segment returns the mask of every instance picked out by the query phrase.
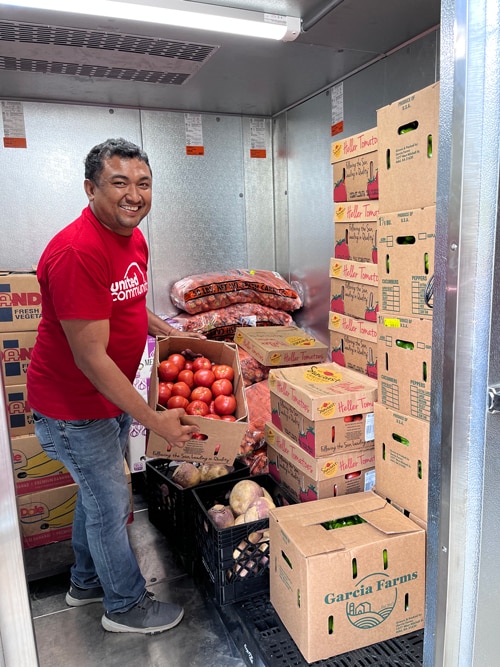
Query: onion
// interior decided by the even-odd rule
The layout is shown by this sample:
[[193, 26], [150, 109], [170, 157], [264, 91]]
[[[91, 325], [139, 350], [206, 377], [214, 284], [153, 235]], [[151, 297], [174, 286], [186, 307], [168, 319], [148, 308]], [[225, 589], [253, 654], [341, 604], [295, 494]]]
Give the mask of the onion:
[[222, 529], [230, 527], [234, 525], [234, 516], [232, 512], [230, 507], [220, 504], [216, 504], [208, 510], [208, 514], [218, 529]]
[[261, 486], [254, 481], [249, 479], [244, 479], [236, 483], [232, 489], [229, 498], [229, 504], [236, 515], [244, 514], [250, 505], [258, 498], [263, 496], [263, 490]]
[[200, 483], [201, 479], [201, 473], [199, 468], [189, 462], [182, 462], [175, 470], [172, 476], [172, 481], [182, 488], [189, 488]]

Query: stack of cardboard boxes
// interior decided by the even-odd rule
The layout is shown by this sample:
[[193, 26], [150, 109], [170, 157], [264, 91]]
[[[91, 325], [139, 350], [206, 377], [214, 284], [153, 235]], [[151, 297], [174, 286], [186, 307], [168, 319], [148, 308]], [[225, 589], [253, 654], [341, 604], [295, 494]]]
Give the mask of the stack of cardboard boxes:
[[10, 436], [20, 524], [25, 549], [70, 538], [77, 488], [68, 472], [61, 463], [50, 459], [42, 449], [34, 433], [33, 416], [27, 399], [26, 384], [26, 373], [35, 341], [41, 314], [41, 298], [38, 282], [34, 272], [3, 272], [0, 276], [0, 344], [2, 355], [2, 371], [5, 388], [8, 424]]
[[331, 360], [343, 366], [377, 378], [377, 328], [378, 294], [377, 238], [378, 226], [378, 142], [377, 127], [332, 143], [331, 151], [334, 184], [333, 188], [335, 241], [334, 255], [330, 263], [330, 315], [329, 319]]
[[[306, 660], [310, 663], [424, 628], [425, 585], [425, 536], [427, 517], [429, 424], [431, 408], [432, 305], [429, 287], [433, 278], [439, 101], [439, 84], [435, 84], [379, 110], [376, 130], [369, 134], [378, 139], [378, 174], [380, 190], [378, 202], [368, 202], [368, 189], [358, 178], [374, 177], [372, 158], [360, 158], [354, 169], [342, 154], [342, 141], [332, 144], [336, 238], [335, 256], [330, 264], [331, 290], [331, 358], [341, 364], [369, 374], [366, 363], [374, 360], [378, 399], [374, 406], [376, 487], [370, 491], [270, 510], [270, 596], [273, 605]], [[277, 376], [272, 380], [279, 393], [292, 399], [296, 413], [314, 406], [285, 379]], [[290, 439], [300, 437], [301, 421], [287, 423]], [[316, 429], [315, 447], [323, 448], [328, 439], [324, 429]], [[343, 145], [350, 151], [363, 144], [358, 135], [344, 140]], [[361, 351], [364, 340], [371, 351], [361, 363], [352, 350]], [[372, 337], [362, 338], [358, 332], [365, 332], [370, 321], [376, 326]], [[346, 341], [354, 332], [359, 341], [356, 348]], [[378, 215], [372, 210], [378, 203]]]
[[379, 170], [380, 185], [378, 242], [379, 250], [380, 311], [378, 315], [378, 403], [375, 407], [376, 485], [377, 492], [405, 511], [416, 521], [425, 527], [427, 519], [429, 425], [431, 406], [432, 305], [428, 298], [428, 287], [434, 271], [434, 255], [439, 104], [439, 84], [434, 84], [378, 110], [378, 131], [380, 152], [386, 157]]

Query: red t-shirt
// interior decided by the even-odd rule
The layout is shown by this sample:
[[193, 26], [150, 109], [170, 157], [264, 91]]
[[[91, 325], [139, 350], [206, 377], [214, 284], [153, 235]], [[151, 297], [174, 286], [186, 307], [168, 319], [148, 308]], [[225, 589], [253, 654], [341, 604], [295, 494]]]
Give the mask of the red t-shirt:
[[148, 248], [142, 232], [136, 227], [131, 236], [121, 236], [102, 225], [87, 206], [77, 219], [57, 234], [49, 243], [41, 256], [37, 271], [42, 297], [42, 315], [37, 337], [28, 368], [27, 382], [28, 398], [31, 408], [49, 417], [57, 419], [94, 419], [118, 416], [122, 411], [100, 394], [76, 365], [60, 321], [73, 319], [92, 320], [110, 320], [110, 334], [107, 352], [132, 383], [143, 353], [147, 335], [147, 313], [146, 309]]

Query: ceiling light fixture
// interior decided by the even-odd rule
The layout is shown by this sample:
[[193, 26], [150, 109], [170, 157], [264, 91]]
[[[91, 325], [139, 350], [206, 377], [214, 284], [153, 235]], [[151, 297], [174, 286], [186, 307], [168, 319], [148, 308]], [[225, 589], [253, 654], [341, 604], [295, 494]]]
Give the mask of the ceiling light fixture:
[[0, 4], [21, 7], [131, 20], [182, 27], [214, 31], [286, 41], [293, 41], [299, 36], [301, 29], [301, 18], [199, 3], [193, 3], [180, 0], [161, 0], [161, 6], [154, 6], [155, 0], [148, 0], [154, 4], [142, 4], [141, 0], [135, 0], [135, 2], [106, 0], [37, 0], [9, 0], [0, 2]]

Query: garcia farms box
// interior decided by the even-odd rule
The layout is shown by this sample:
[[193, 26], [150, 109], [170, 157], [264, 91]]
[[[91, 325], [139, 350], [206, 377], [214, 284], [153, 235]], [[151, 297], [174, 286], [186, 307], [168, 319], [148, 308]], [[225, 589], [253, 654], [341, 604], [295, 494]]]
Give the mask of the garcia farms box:
[[368, 491], [272, 509], [270, 513], [270, 601], [307, 662], [312, 663], [424, 628], [425, 582], [425, 531], [372, 491]]
[[0, 270], [0, 332], [21, 331], [32, 331], [37, 329], [41, 316], [41, 297], [39, 285], [35, 272], [24, 272], [4, 271]]
[[376, 492], [417, 517], [424, 522], [428, 521], [429, 448], [430, 428], [428, 423], [390, 409], [380, 404], [375, 404], [375, 449], [377, 478], [376, 483]]
[[305, 452], [314, 457], [321, 457], [359, 449], [369, 448], [373, 446], [374, 433], [373, 412], [334, 417], [330, 419], [314, 421], [304, 416], [294, 405], [271, 390], [270, 394], [271, 402], [271, 420], [275, 428], [288, 437]]
[[439, 98], [440, 86], [438, 82], [382, 108], [377, 111], [377, 124], [380, 155], [384, 156], [379, 169], [379, 209], [381, 213], [431, 206], [436, 203], [437, 170], [438, 156]]
[[376, 322], [379, 305], [379, 288], [378, 265], [370, 263], [362, 263], [346, 260], [331, 258], [329, 273], [331, 281], [330, 304], [330, 310], [335, 313], [369, 321]]
[[381, 361], [378, 368], [379, 391], [378, 396], [379, 402], [394, 410], [425, 421], [430, 421], [431, 403], [432, 324], [431, 319], [411, 317], [396, 317], [380, 312], [378, 322], [378, 354]]
[[231, 365], [234, 372], [234, 393], [237, 404], [234, 422], [208, 419], [200, 416], [184, 415], [181, 420], [183, 424], [196, 424], [199, 429], [199, 437], [193, 437], [181, 447], [170, 444], [155, 433], [148, 432], [145, 455], [150, 458], [164, 458], [194, 462], [220, 463], [231, 466], [240, 451], [240, 444], [248, 426], [248, 411], [237, 347], [234, 343], [171, 336], [171, 337], [157, 337], [155, 349], [154, 363], [152, 367], [148, 401], [151, 408], [161, 412], [166, 409], [157, 403], [158, 391], [158, 365], [172, 353], [180, 353], [188, 346], [191, 351], [207, 357], [214, 363]]
[[277, 369], [271, 369], [268, 380], [270, 391], [287, 402], [301, 414], [312, 421], [323, 420], [372, 412], [374, 403], [377, 398], [377, 381], [361, 374], [333, 363], [325, 363], [311, 366], [302, 366]]
[[300, 365], [325, 362], [328, 352], [328, 347], [298, 327], [292, 326], [267, 326], [265, 327], [237, 327], [235, 334], [234, 341], [260, 363], [266, 367]]
[[269, 463], [269, 474], [298, 502], [305, 502], [322, 498], [369, 490], [375, 485], [375, 455], [374, 448], [344, 452], [325, 457], [316, 458], [308, 454], [289, 438], [271, 424], [266, 423], [265, 430]]
[[378, 268], [380, 289], [379, 304], [382, 311], [405, 315], [409, 315], [432, 318], [432, 309], [426, 301], [426, 293], [429, 282], [434, 273], [434, 259], [436, 206], [430, 206], [425, 208], [382, 214], [379, 219], [379, 264]]

